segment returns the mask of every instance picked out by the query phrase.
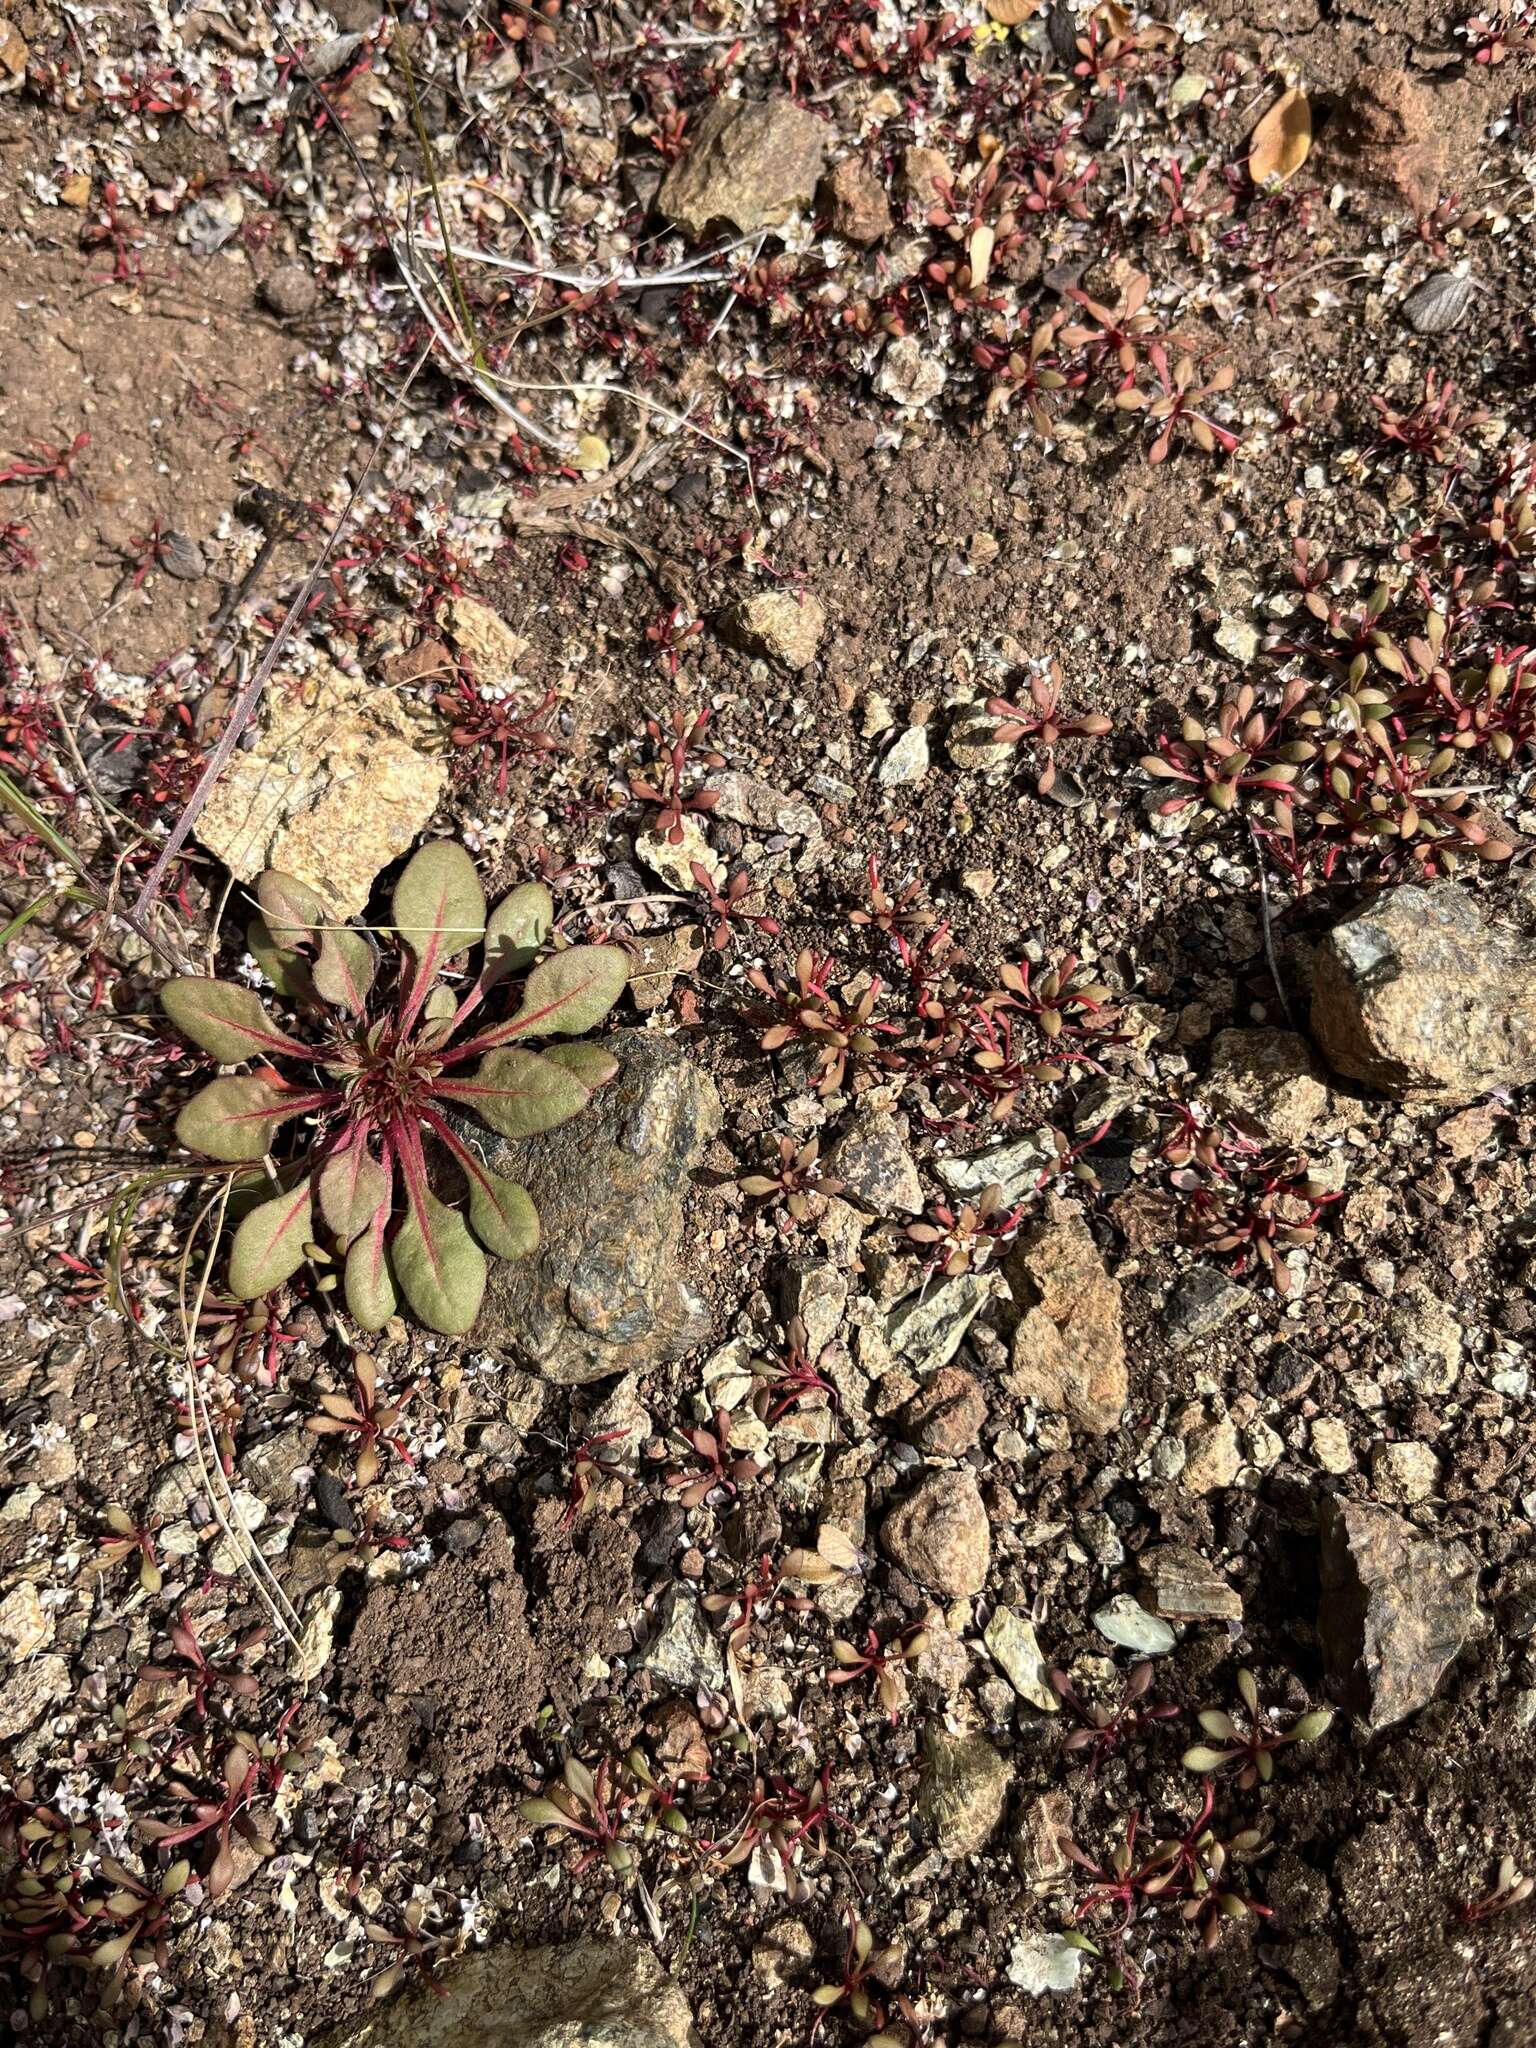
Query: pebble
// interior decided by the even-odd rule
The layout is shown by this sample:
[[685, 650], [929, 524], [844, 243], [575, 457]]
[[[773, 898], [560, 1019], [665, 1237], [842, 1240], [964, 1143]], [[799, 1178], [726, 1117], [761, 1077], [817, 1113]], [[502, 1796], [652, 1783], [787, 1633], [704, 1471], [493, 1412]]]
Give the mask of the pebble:
[[1440, 1461], [1427, 1445], [1413, 1441], [1397, 1441], [1379, 1445], [1372, 1454], [1371, 1474], [1374, 1487], [1381, 1497], [1404, 1504], [1412, 1504], [1429, 1498], [1438, 1489], [1441, 1473]]
[[641, 1667], [674, 1691], [689, 1693], [702, 1686], [718, 1692], [725, 1684], [724, 1661], [719, 1641], [709, 1626], [696, 1596], [675, 1583], [666, 1590], [656, 1610], [654, 1632], [640, 1660]]
[[930, 760], [929, 744], [926, 726], [914, 725], [906, 728], [893, 744], [879, 765], [876, 778], [880, 787], [886, 789], [914, 786], [922, 782], [929, 772]]
[[880, 1538], [888, 1556], [916, 1582], [948, 1599], [968, 1598], [982, 1591], [991, 1559], [990, 1525], [975, 1476], [968, 1467], [928, 1472], [911, 1495], [885, 1517]]
[[1249, 1302], [1249, 1292], [1221, 1269], [1203, 1261], [1195, 1265], [1178, 1283], [1165, 1311], [1164, 1324], [1170, 1348], [1178, 1353], [1213, 1333]]
[[54, 1633], [54, 1617], [42, 1604], [36, 1586], [29, 1581], [21, 1581], [0, 1604], [0, 1648], [6, 1649], [17, 1664], [23, 1663], [48, 1644]]
[[1151, 1614], [1129, 1595], [1118, 1595], [1094, 1613], [1092, 1619], [1094, 1628], [1111, 1643], [1146, 1656], [1167, 1654], [1175, 1645], [1175, 1633], [1167, 1622]]
[[1054, 1713], [1060, 1710], [1060, 1699], [1049, 1683], [1048, 1668], [1041, 1652], [1033, 1624], [1004, 1605], [999, 1605], [982, 1635], [985, 1646], [1020, 1697], [1041, 1711]]
[[1203, 1494], [1226, 1489], [1234, 1484], [1241, 1468], [1242, 1458], [1236, 1427], [1228, 1416], [1185, 1430], [1186, 1458], [1179, 1482], [1188, 1493]]
[[1347, 1473], [1354, 1466], [1354, 1456], [1347, 1427], [1341, 1419], [1320, 1416], [1312, 1421], [1310, 1431], [1310, 1446], [1314, 1460], [1323, 1471], [1336, 1475]]
[[1085, 1953], [1060, 1933], [1028, 1931], [1018, 1936], [1011, 1949], [1007, 1969], [1008, 1980], [1028, 1996], [1069, 1993], [1076, 1988]]
[[1010, 1766], [988, 1740], [976, 1733], [952, 1734], [931, 1722], [926, 1736], [926, 1756], [918, 1793], [918, 1811], [943, 1855], [955, 1861], [975, 1853], [987, 1843], [1001, 1822], [1012, 1779]]

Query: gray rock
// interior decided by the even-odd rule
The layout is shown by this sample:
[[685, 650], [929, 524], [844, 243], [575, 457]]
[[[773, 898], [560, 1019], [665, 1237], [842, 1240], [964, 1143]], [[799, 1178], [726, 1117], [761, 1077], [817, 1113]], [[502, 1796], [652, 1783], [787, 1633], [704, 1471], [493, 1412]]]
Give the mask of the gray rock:
[[995, 1748], [981, 1734], [950, 1734], [937, 1724], [929, 1724], [917, 1801], [919, 1814], [941, 1853], [954, 1861], [977, 1852], [987, 1843], [1001, 1822], [1011, 1782], [1011, 1769]]
[[829, 125], [785, 97], [756, 102], [723, 98], [714, 99], [694, 128], [686, 153], [670, 169], [657, 195], [660, 212], [697, 240], [722, 222], [745, 235], [780, 225], [812, 200], [834, 131]]
[[1319, 1631], [1329, 1669], [1341, 1698], [1374, 1731], [1394, 1725], [1421, 1709], [1434, 1695], [1440, 1680], [1479, 1622], [1477, 1562], [1461, 1541], [1424, 1538], [1407, 1520], [1380, 1508], [1329, 1498], [1321, 1507], [1321, 1580]]
[[17, 1665], [0, 1685], [0, 1740], [9, 1740], [27, 1731], [50, 1710], [69, 1697], [72, 1688], [68, 1663], [62, 1656], [47, 1654], [33, 1657]]
[[207, 572], [207, 561], [203, 550], [197, 542], [176, 530], [168, 530], [163, 535], [157, 553], [158, 564], [166, 574], [179, 581], [194, 582], [202, 579]]
[[857, 1109], [827, 1155], [827, 1169], [845, 1183], [846, 1191], [881, 1217], [896, 1214], [918, 1215], [924, 1205], [918, 1170], [889, 1110]]
[[830, 1259], [794, 1259], [785, 1266], [779, 1294], [785, 1320], [798, 1317], [806, 1331], [806, 1350], [813, 1361], [839, 1333], [848, 1302], [848, 1280]]
[[979, 1594], [985, 1584], [991, 1556], [990, 1526], [974, 1473], [967, 1467], [927, 1472], [911, 1495], [886, 1517], [881, 1529], [881, 1542], [888, 1556], [917, 1583], [951, 1600]]
[[929, 743], [926, 726], [912, 724], [901, 732], [880, 763], [876, 778], [880, 788], [887, 789], [911, 786], [921, 783], [929, 773], [930, 759]]
[[494, 1137], [477, 1124], [461, 1124], [461, 1134], [480, 1148], [488, 1166], [528, 1187], [540, 1217], [540, 1248], [525, 1261], [493, 1261], [475, 1340], [490, 1349], [505, 1349], [558, 1384], [579, 1384], [626, 1371], [642, 1371], [676, 1358], [707, 1336], [707, 1314], [679, 1271], [678, 1241], [688, 1180], [720, 1122], [720, 1105], [713, 1085], [672, 1042], [648, 1034], [620, 1032], [603, 1041], [619, 1060], [619, 1072], [578, 1119], [540, 1137], [511, 1141]]
[[1170, 1348], [1177, 1353], [1216, 1331], [1249, 1301], [1249, 1292], [1220, 1269], [1202, 1261], [1191, 1269], [1177, 1285], [1165, 1311], [1165, 1331]]
[[1311, 1022], [1314, 1036], [1334, 1070], [1399, 1098], [1465, 1105], [1495, 1087], [1521, 1087], [1536, 1079], [1536, 962], [1528, 945], [1512, 932], [1485, 924], [1473, 899], [1459, 883], [1445, 881], [1425, 887], [1400, 886], [1336, 926], [1319, 945], [1315, 958]]
[[497, 1947], [449, 1960], [437, 1974], [435, 1986], [420, 1985], [391, 2004], [376, 2005], [319, 2038], [316, 2048], [688, 2048], [692, 2021], [684, 1993], [640, 1942], [589, 1940], [532, 1949]]
[[1144, 1656], [1162, 1655], [1172, 1650], [1176, 1641], [1173, 1629], [1163, 1620], [1149, 1613], [1130, 1595], [1118, 1595], [1092, 1615], [1092, 1622], [1096, 1630], [1110, 1642]]
[[1068, 1870], [1068, 1860], [1061, 1846], [1061, 1836], [1070, 1834], [1072, 1823], [1071, 1802], [1063, 1792], [1039, 1794], [1023, 1806], [1011, 1831], [1010, 1843], [1015, 1867], [1026, 1882], [1038, 1888], [1049, 1887]]
[[1010, 1952], [1007, 1974], [1008, 1980], [1027, 1995], [1064, 1994], [1076, 1988], [1085, 1952], [1071, 1943], [1063, 1934], [1027, 1930], [1016, 1938]]
[[1138, 1564], [1149, 1583], [1153, 1609], [1156, 1615], [1168, 1621], [1213, 1620], [1241, 1622], [1243, 1615], [1242, 1597], [1195, 1552], [1181, 1546], [1164, 1545], [1142, 1554]]
[[967, 1273], [907, 1296], [891, 1311], [886, 1328], [886, 1342], [894, 1357], [919, 1374], [933, 1371], [953, 1357], [973, 1319], [995, 1291], [991, 1275]]
[[1042, 1655], [1033, 1625], [1006, 1606], [1000, 1605], [995, 1611], [983, 1635], [985, 1645], [1017, 1694], [1029, 1704], [1042, 1711], [1059, 1712], [1060, 1699], [1050, 1684], [1047, 1665]]
[[761, 779], [741, 771], [725, 769], [710, 772], [708, 787], [718, 798], [713, 817], [738, 823], [764, 835], [779, 833], [813, 842], [824, 837], [821, 822], [815, 808], [805, 798], [783, 793]]
[[656, 1609], [654, 1633], [640, 1660], [642, 1668], [675, 1692], [691, 1694], [701, 1685], [712, 1691], [724, 1688], [725, 1672], [722, 1649], [694, 1593], [675, 1583], [667, 1589]]
[[1005, 1203], [1012, 1206], [1037, 1190], [1041, 1174], [1056, 1163], [1056, 1152], [1045, 1131], [1020, 1136], [967, 1156], [948, 1156], [937, 1159], [932, 1170], [948, 1192], [962, 1199], [976, 1200], [993, 1184], [1002, 1187]]

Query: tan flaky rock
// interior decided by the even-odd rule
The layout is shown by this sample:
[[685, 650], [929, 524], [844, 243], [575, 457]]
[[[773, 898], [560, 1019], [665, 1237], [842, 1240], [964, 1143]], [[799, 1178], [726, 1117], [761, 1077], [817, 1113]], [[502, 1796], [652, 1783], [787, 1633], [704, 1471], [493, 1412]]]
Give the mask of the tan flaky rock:
[[825, 626], [825, 609], [813, 594], [778, 590], [757, 592], [735, 603], [720, 616], [721, 631], [731, 643], [749, 653], [778, 660], [793, 671], [803, 669], [815, 658]]
[[309, 884], [340, 918], [361, 913], [377, 873], [411, 846], [430, 821], [445, 785], [446, 769], [423, 748], [434, 731], [395, 694], [322, 663], [303, 678], [274, 676], [264, 701], [264, 722], [251, 749], [234, 754], [197, 823], [197, 837], [241, 881], [249, 881], [273, 867]]
[[787, 98], [752, 101], [716, 98], [689, 135], [687, 152], [671, 167], [657, 195], [660, 212], [695, 240], [722, 224], [745, 234], [782, 225], [793, 213], [809, 205], [821, 174], [833, 131], [828, 124]]
[[645, 1945], [634, 1941], [579, 1940], [566, 1945], [526, 1949], [498, 1947], [460, 1957], [435, 1972], [435, 1984], [420, 1985], [392, 2003], [375, 2006], [323, 2036], [318, 2048], [688, 2048], [692, 2020], [684, 1994]]
[[1328, 1089], [1305, 1037], [1287, 1030], [1234, 1028], [1218, 1032], [1212, 1046], [1208, 1091], [1213, 1104], [1255, 1118], [1273, 1138], [1288, 1146], [1303, 1146], [1328, 1104]]
[[1013, 1341], [1008, 1390], [1017, 1397], [1033, 1399], [1095, 1435], [1107, 1434], [1118, 1425], [1128, 1394], [1120, 1285], [1107, 1270], [1091, 1234], [1077, 1211], [1063, 1205], [1047, 1220], [1022, 1233], [1002, 1270], [1021, 1313]]
[[1497, 1086], [1518, 1087], [1536, 1080], [1536, 955], [1516, 934], [1485, 924], [1473, 900], [1459, 883], [1398, 887], [1336, 926], [1320, 943], [1315, 957], [1311, 1022], [1314, 1037], [1334, 1071], [1399, 1097], [1465, 1104]]

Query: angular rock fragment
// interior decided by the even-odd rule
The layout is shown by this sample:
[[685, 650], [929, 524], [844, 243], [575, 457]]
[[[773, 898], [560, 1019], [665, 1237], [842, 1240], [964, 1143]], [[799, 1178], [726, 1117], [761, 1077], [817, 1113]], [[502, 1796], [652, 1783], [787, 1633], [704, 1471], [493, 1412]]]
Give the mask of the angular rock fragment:
[[1105, 1435], [1118, 1425], [1128, 1393], [1120, 1284], [1108, 1273], [1091, 1233], [1076, 1211], [1067, 1209], [1022, 1233], [1002, 1270], [1021, 1312], [1013, 1341], [1008, 1388], [1016, 1397], [1034, 1399], [1095, 1435]]
[[787, 98], [750, 101], [718, 98], [707, 108], [690, 135], [686, 152], [669, 170], [658, 195], [659, 211], [696, 241], [721, 224], [747, 235], [780, 225], [811, 200], [823, 168], [832, 131], [828, 124]]
[[1377, 1507], [1330, 1499], [1321, 1508], [1321, 1585], [1319, 1631], [1330, 1672], [1343, 1700], [1374, 1731], [1395, 1725], [1426, 1705], [1478, 1622], [1478, 1567], [1470, 1550], [1460, 1541], [1425, 1538], [1403, 1518]]

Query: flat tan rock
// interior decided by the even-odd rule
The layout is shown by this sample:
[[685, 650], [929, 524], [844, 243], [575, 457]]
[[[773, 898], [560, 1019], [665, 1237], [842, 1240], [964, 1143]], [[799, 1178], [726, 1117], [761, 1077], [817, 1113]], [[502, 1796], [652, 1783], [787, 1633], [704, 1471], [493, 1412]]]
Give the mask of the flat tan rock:
[[242, 881], [253, 881], [265, 868], [276, 868], [309, 884], [340, 918], [361, 913], [377, 873], [412, 846], [431, 820], [446, 783], [445, 765], [424, 750], [436, 730], [391, 692], [323, 663], [304, 678], [273, 676], [264, 703], [264, 723], [252, 748], [233, 757], [197, 823], [197, 838]]
[[1020, 1235], [1002, 1270], [1021, 1312], [1013, 1342], [1008, 1390], [1017, 1397], [1033, 1399], [1094, 1435], [1107, 1434], [1118, 1425], [1128, 1394], [1120, 1285], [1108, 1272], [1091, 1234], [1077, 1212], [1066, 1208]]

